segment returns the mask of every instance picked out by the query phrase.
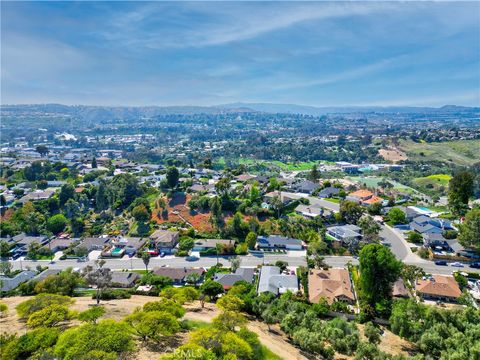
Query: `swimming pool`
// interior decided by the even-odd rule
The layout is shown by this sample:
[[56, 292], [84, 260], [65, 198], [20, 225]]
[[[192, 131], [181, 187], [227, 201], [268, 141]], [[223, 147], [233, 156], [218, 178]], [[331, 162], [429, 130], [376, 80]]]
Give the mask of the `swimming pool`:
[[123, 250], [122, 248], [115, 247], [117, 248], [112, 249], [111, 253], [113, 254], [111, 255], [116, 255], [120, 254]]

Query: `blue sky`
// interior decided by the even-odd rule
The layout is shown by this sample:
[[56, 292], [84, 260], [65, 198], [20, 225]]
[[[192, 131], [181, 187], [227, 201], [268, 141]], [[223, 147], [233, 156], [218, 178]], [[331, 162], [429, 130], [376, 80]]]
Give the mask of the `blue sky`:
[[291, 103], [319, 106], [352, 105], [390, 105], [439, 106], [447, 104], [480, 106], [480, 3], [380, 2], [307, 2], [81, 2], [1, 2], [1, 100], [2, 104], [55, 102], [69, 104], [116, 105], [211, 105], [235, 102], [258, 102]]

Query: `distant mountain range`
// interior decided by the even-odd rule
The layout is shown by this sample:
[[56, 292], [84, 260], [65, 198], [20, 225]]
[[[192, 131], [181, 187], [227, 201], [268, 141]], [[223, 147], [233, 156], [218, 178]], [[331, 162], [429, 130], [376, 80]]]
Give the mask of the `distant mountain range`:
[[388, 107], [370, 106], [364, 107], [356, 106], [334, 107], [319, 107], [290, 104], [258, 103], [233, 103], [214, 106], [141, 106], [137, 107], [73, 105], [51, 104], [7, 105], [0, 105], [1, 116], [34, 116], [40, 114], [50, 116], [62, 116], [95, 121], [118, 119], [139, 119], [143, 117], [148, 118], [161, 115], [174, 114], [211, 114], [253, 112], [280, 113], [286, 113], [312, 115], [316, 116], [334, 113], [340, 114], [355, 113], [359, 114], [364, 113], [455, 113], [480, 113], [480, 108], [447, 105], [439, 108], [427, 107], [406, 107], [394, 106]]

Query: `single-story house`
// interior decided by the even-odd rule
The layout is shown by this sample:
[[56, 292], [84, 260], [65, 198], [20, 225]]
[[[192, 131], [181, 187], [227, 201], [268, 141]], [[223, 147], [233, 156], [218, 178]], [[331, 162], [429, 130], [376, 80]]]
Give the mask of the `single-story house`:
[[19, 285], [32, 279], [36, 274], [34, 271], [25, 270], [13, 277], [12, 278], [4, 276], [0, 276], [0, 291], [9, 291], [14, 289], [19, 286]]
[[371, 191], [362, 189], [358, 190], [347, 195], [346, 200], [353, 201], [358, 203], [362, 203], [364, 201], [369, 199], [373, 197], [374, 195]]
[[128, 288], [133, 287], [136, 282], [141, 278], [140, 274], [133, 272], [112, 271], [111, 274], [112, 278], [111, 279], [111, 285], [114, 287]]
[[56, 190], [51, 188], [48, 188], [44, 190], [36, 190], [24, 196], [16, 202], [20, 203], [18, 204], [23, 204], [29, 201], [45, 200], [48, 199], [53, 196]]
[[61, 238], [55, 237], [57, 238], [52, 239], [45, 247], [52, 251], [54, 253], [58, 251], [65, 250], [77, 241], [80, 239], [76, 238]]
[[303, 180], [305, 181], [300, 181], [292, 185], [292, 187], [293, 191], [305, 194], [311, 194], [315, 191], [320, 188], [320, 185], [309, 180]]
[[75, 247], [75, 249], [84, 248], [89, 252], [96, 250], [104, 250], [104, 248], [110, 244], [111, 238], [109, 237], [87, 237], [82, 239], [80, 243]]
[[346, 225], [338, 226], [332, 226], [327, 228], [327, 236], [329, 236], [335, 241], [341, 242], [343, 244], [357, 243], [357, 242], [361, 241], [362, 237], [361, 230], [358, 226], [350, 224]]
[[153, 269], [153, 272], [155, 275], [162, 276], [172, 279], [175, 285], [181, 285], [185, 284], [188, 276], [192, 274], [197, 274], [201, 278], [206, 271], [202, 268], [191, 268], [181, 267], [177, 268], [171, 267], [158, 267]]
[[207, 251], [213, 249], [222, 248], [229, 248], [233, 249], [235, 246], [235, 240], [219, 239], [199, 239], [195, 240], [194, 245], [192, 251], [196, 252]]
[[279, 267], [275, 266], [263, 266], [260, 271], [260, 275], [257, 293], [270, 292], [276, 295], [285, 293], [289, 291], [294, 292], [294, 293], [299, 291], [298, 283], [298, 279], [296, 275], [289, 275], [281, 274]]
[[31, 244], [36, 243], [41, 246], [45, 246], [49, 241], [48, 237], [43, 235], [37, 236], [29, 236], [24, 233], [12, 237], [10, 243], [14, 244], [12, 249], [10, 251], [11, 256], [15, 259], [21, 256], [25, 256], [28, 252], [28, 248]]
[[254, 268], [239, 268], [233, 273], [228, 274], [224, 273], [216, 273], [214, 276], [214, 281], [218, 282], [223, 286], [225, 290], [229, 289], [236, 283], [240, 281], [244, 281], [248, 283], [253, 283], [254, 277]]
[[424, 299], [428, 300], [456, 302], [462, 293], [457, 282], [456, 281], [453, 276], [436, 275], [432, 275], [431, 277], [424, 279], [418, 280], [415, 285], [415, 288], [418, 294]]
[[246, 174], [242, 174], [235, 177], [236, 180], [242, 182], [246, 182], [254, 179], [257, 177], [254, 175]]
[[296, 200], [296, 199], [291, 197], [280, 191], [274, 191], [267, 193], [264, 197], [264, 201], [268, 204], [270, 204], [274, 198], [278, 198], [284, 206]]
[[308, 277], [308, 281], [309, 299], [311, 303], [317, 303], [324, 297], [330, 305], [331, 304], [336, 301], [343, 301], [352, 304], [355, 302], [355, 297], [353, 291], [348, 270], [340, 268], [332, 268], [325, 270], [310, 269]]
[[300, 204], [295, 208], [295, 212], [300, 215], [306, 218], [310, 218], [310, 219], [318, 217], [323, 215], [324, 214], [324, 210], [321, 206], [315, 205], [308, 205]]
[[340, 190], [341, 189], [331, 186], [323, 189], [318, 193], [318, 197], [321, 198], [329, 198], [333, 196], [337, 196], [339, 194]]
[[303, 245], [301, 240], [281, 236], [277, 235], [270, 235], [266, 237], [264, 236], [257, 236], [257, 242], [256, 246], [260, 249], [276, 249], [297, 250], [303, 250]]
[[162, 252], [167, 253], [172, 253], [174, 249], [178, 242], [179, 235], [179, 231], [172, 231], [159, 229], [149, 236], [150, 239], [155, 245], [154, 253]]

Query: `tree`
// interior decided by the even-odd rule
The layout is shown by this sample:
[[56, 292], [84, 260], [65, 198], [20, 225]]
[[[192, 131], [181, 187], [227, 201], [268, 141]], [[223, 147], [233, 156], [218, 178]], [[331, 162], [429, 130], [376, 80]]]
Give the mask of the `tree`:
[[251, 249], [251, 250], [255, 248], [257, 239], [257, 236], [255, 232], [250, 231], [247, 235], [246, 238], [246, 242], [247, 244], [249, 249]]
[[382, 208], [382, 204], [381, 202], [377, 202], [372, 204], [367, 207], [367, 212], [371, 215], [380, 215], [381, 213]]
[[380, 225], [369, 215], [365, 214], [358, 220], [358, 224], [357, 225], [362, 229], [363, 239], [364, 241], [369, 243], [372, 242], [378, 242], [379, 238], [379, 234], [381, 229]]
[[75, 189], [72, 185], [67, 183], [67, 184], [62, 185], [62, 186], [59, 193], [59, 203], [62, 208], [70, 198], [72, 200], [75, 194]]
[[245, 304], [243, 300], [238, 297], [234, 295], [226, 294], [219, 299], [216, 304], [218, 308], [222, 310], [223, 311], [228, 311], [237, 312], [241, 311], [244, 305]]
[[73, 296], [76, 288], [84, 282], [79, 273], [73, 272], [71, 268], [69, 268], [57, 274], [47, 276], [47, 277], [39, 282], [35, 286], [35, 293], [42, 293], [57, 294], [67, 296]]
[[42, 157], [48, 154], [49, 152], [49, 150], [47, 146], [45, 145], [40, 145], [36, 146], [36, 152], [38, 152]]
[[93, 156], [91, 164], [91, 168], [93, 169], [97, 168], [97, 161], [95, 156]]
[[339, 213], [342, 219], [346, 222], [352, 224], [356, 224], [357, 222], [363, 214], [364, 210], [362, 206], [356, 202], [345, 200], [340, 203], [340, 206]]
[[159, 341], [164, 337], [173, 335], [180, 330], [180, 326], [176, 317], [166, 312], [156, 311], [147, 312], [141, 311], [140, 312], [136, 312], [127, 317], [125, 320], [131, 327], [136, 335], [143, 341], [150, 340]]
[[142, 260], [145, 266], [146, 270], [147, 273], [148, 271], [148, 267], [150, 260], [151, 256], [150, 253], [149, 253], [145, 251], [145, 252], [142, 253]]
[[407, 237], [407, 241], [414, 243], [422, 243], [423, 241], [423, 236], [419, 233], [415, 231], [409, 231]]
[[54, 305], [62, 305], [67, 306], [73, 303], [75, 301], [67, 296], [63, 296], [54, 294], [39, 294], [33, 298], [25, 301], [17, 305], [16, 309], [18, 314], [21, 319], [27, 319], [30, 315], [47, 307]]
[[90, 359], [90, 354], [96, 351], [100, 351], [117, 356], [134, 349], [134, 345], [128, 325], [122, 322], [116, 322], [112, 320], [104, 320], [96, 324], [86, 324], [66, 330], [60, 336], [54, 348], [54, 352], [57, 357], [61, 359]]
[[287, 269], [288, 265], [288, 262], [280, 260], [278, 260], [275, 262], [275, 266], [279, 267], [281, 272], [283, 272]]
[[399, 277], [402, 267], [402, 263], [398, 261], [392, 253], [389, 248], [383, 246], [378, 244], [368, 244], [361, 250], [359, 255], [360, 269], [360, 278], [361, 298], [365, 300], [371, 307], [381, 310], [381, 307], [388, 305], [391, 300], [392, 285]]
[[231, 265], [231, 271], [234, 272], [239, 268], [241, 263], [241, 259], [237, 257], [230, 259]]
[[0, 273], [8, 277], [9, 276], [10, 276], [13, 265], [8, 261], [1, 261], [0, 264]]
[[271, 331], [271, 327], [269, 327], [277, 322], [276, 317], [271, 308], [269, 306], [267, 309], [262, 312], [261, 317], [266, 324], [267, 324], [268, 330], [269, 331]]
[[57, 234], [63, 231], [67, 225], [67, 221], [66, 217], [62, 214], [57, 214], [50, 217], [47, 221], [47, 229], [53, 233], [53, 234]]
[[468, 171], [462, 171], [455, 174], [452, 178], [449, 183], [448, 196], [448, 202], [451, 209], [454, 214], [459, 215], [463, 215], [466, 211], [468, 204], [469, 199], [474, 193], [474, 187], [475, 175]]
[[368, 341], [373, 344], [377, 344], [380, 343], [381, 337], [381, 333], [380, 329], [371, 322], [367, 322], [365, 325], [364, 330], [364, 334]]
[[154, 311], [161, 312], [165, 312], [171, 314], [177, 318], [182, 318], [185, 314], [185, 310], [182, 305], [172, 299], [162, 297], [160, 301], [150, 302], [146, 303], [143, 307], [143, 311], [147, 312]]
[[53, 327], [57, 325], [61, 322], [71, 319], [71, 314], [67, 306], [63, 305], [51, 305], [42, 309], [31, 314], [28, 318], [27, 325], [32, 328], [43, 327]]
[[104, 181], [100, 181], [100, 183], [97, 190], [95, 200], [95, 207], [97, 211], [103, 211], [109, 208], [109, 202], [107, 196], [107, 190], [106, 185]]
[[95, 268], [90, 265], [86, 266], [83, 270], [83, 274], [88, 284], [96, 287], [96, 301], [97, 305], [99, 305], [102, 292], [109, 287], [112, 277], [111, 270], [108, 268], [102, 268], [106, 261], [102, 260], [96, 260], [95, 263]]
[[308, 179], [311, 181], [316, 183], [317, 181], [320, 177], [320, 175], [318, 171], [317, 166], [318, 165], [314, 164], [309, 174], [308, 175]]
[[78, 315], [78, 319], [83, 322], [91, 323], [92, 324], [96, 324], [98, 319], [104, 315], [106, 311], [104, 307], [100, 306], [95, 306], [91, 308], [82, 312]]
[[146, 207], [142, 204], [141, 204], [137, 206], [132, 210], [132, 215], [135, 219], [136, 221], [144, 223], [148, 221], [150, 219], [150, 215]]
[[179, 172], [177, 168], [173, 166], [172, 166], [167, 169], [166, 178], [168, 186], [172, 189], [173, 189], [177, 186], [179, 178]]
[[390, 221], [391, 221], [395, 224], [403, 224], [407, 223], [406, 215], [405, 214], [400, 208], [395, 207], [391, 209], [390, 209], [388, 213], [388, 217]]
[[410, 265], [404, 264], [402, 270], [401, 274], [403, 278], [409, 281], [412, 285], [415, 284], [418, 279], [424, 276], [425, 276], [425, 271], [421, 268], [418, 266], [414, 265]]
[[223, 286], [219, 283], [211, 280], [207, 280], [201, 287], [200, 290], [202, 294], [203, 294], [212, 300], [215, 301], [218, 296], [224, 292]]
[[463, 246], [467, 247], [471, 247], [480, 253], [480, 209], [476, 208], [467, 213], [465, 217], [464, 223], [460, 225], [458, 240]]

